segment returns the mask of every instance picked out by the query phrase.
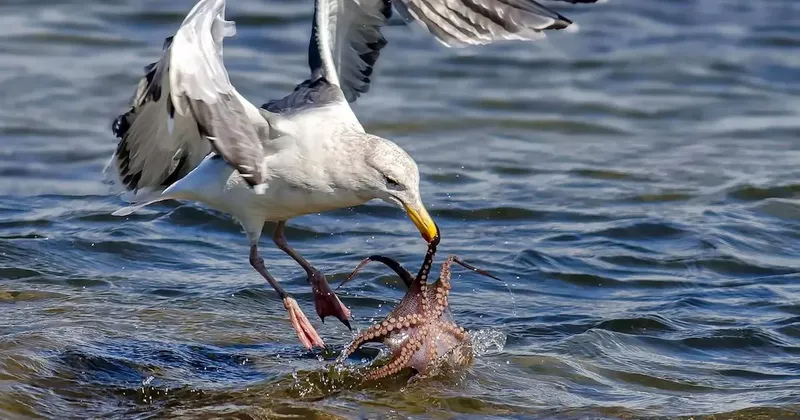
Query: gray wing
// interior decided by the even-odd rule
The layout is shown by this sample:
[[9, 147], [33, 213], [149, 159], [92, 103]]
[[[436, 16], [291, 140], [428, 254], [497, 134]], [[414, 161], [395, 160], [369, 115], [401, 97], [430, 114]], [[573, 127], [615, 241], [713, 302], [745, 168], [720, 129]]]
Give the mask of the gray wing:
[[[332, 84], [340, 86], [347, 100], [352, 103], [363, 93], [368, 91], [374, 66], [382, 49], [387, 43], [380, 30], [389, 22], [393, 5], [406, 20], [420, 22], [441, 42], [448, 46], [459, 46], [485, 44], [498, 40], [531, 40], [543, 37], [542, 31], [565, 28], [571, 24], [570, 20], [532, 0], [316, 0], [312, 32], [309, 47], [309, 64], [312, 72], [311, 81], [324, 76]], [[573, 3], [593, 3], [598, 0], [558, 0]]]
[[332, 85], [323, 77], [315, 80], [307, 80], [296, 86], [293, 92], [282, 99], [270, 101], [260, 107], [270, 113], [281, 114], [287, 117], [311, 108], [322, 107], [344, 103], [343, 95], [340, 89]]
[[441, 42], [448, 46], [459, 46], [485, 44], [498, 40], [533, 40], [543, 37], [542, 31], [556, 29], [564, 29], [572, 23], [570, 20], [533, 0], [400, 0], [394, 4], [400, 13], [406, 17], [420, 22]]
[[146, 74], [140, 81], [129, 111], [116, 119], [112, 127], [115, 134], [120, 140], [109, 167], [114, 169], [119, 180], [127, 189], [135, 192], [141, 190], [159, 191], [186, 175], [199, 164], [208, 153], [215, 150], [253, 186], [264, 184], [264, 150], [261, 139], [268, 134], [268, 125], [255, 107], [239, 95], [230, 83], [222, 58], [222, 40], [235, 34], [235, 24], [224, 19], [225, 0], [201, 0], [190, 12], [176, 34], [165, 42], [163, 56], [159, 61], [146, 67]]

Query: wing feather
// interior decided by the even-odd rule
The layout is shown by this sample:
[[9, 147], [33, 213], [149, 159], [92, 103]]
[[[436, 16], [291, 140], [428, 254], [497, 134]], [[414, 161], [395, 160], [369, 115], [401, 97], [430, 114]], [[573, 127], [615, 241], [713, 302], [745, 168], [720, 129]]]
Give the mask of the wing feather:
[[235, 23], [224, 20], [225, 0], [201, 0], [189, 13], [175, 36], [167, 39], [164, 45], [164, 54], [158, 62], [148, 65], [131, 102], [131, 110], [117, 118], [111, 129], [120, 141], [108, 167], [114, 169], [118, 179], [129, 191], [160, 191], [190, 172], [212, 151], [216, 151], [253, 186], [264, 183], [265, 173], [263, 166], [265, 152], [262, 143], [266, 123], [256, 107], [239, 95], [230, 82], [222, 58], [222, 40], [235, 34]]
[[391, 16], [391, 4], [389, 0], [316, 0], [311, 39], [309, 43], [309, 63], [312, 73], [311, 81], [324, 76], [332, 84], [340, 86], [347, 100], [352, 103], [362, 94], [369, 90], [373, 68], [382, 50], [388, 43], [380, 31]]
[[[316, 0], [311, 39], [309, 43], [309, 65], [311, 69], [311, 78], [306, 83], [323, 77], [333, 85], [339, 86], [348, 102], [352, 102], [369, 90], [373, 69], [386, 42], [381, 32], [381, 27], [389, 25], [393, 5], [406, 20], [416, 20], [426, 27], [437, 40], [446, 45], [454, 47], [490, 43], [497, 40], [533, 40], [544, 36], [543, 30], [564, 29], [571, 24], [570, 20], [533, 0], [393, 0]], [[593, 3], [599, 0], [557, 0], [570, 3]]]
[[[544, 36], [542, 30], [563, 29], [572, 24], [570, 20], [533, 0], [399, 0], [394, 4], [403, 15], [420, 22], [443, 44], [453, 47], [490, 43], [499, 40], [534, 40]], [[591, 0], [574, 0], [580, 2], [587, 2]]]

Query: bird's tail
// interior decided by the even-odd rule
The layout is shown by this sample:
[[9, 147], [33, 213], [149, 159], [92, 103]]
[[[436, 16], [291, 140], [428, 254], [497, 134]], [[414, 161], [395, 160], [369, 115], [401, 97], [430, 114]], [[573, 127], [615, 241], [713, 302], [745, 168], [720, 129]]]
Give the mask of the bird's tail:
[[170, 198], [168, 197], [158, 197], [156, 199], [139, 203], [119, 209], [112, 213], [113, 216], [127, 216], [151, 204], [165, 200]]

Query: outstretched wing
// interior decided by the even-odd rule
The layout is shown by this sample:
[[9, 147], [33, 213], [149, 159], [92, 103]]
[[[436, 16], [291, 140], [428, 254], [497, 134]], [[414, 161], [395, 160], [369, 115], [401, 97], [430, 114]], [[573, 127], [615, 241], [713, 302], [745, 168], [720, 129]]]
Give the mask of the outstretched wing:
[[[566, 28], [572, 21], [532, 0], [316, 0], [312, 34], [309, 46], [309, 63], [312, 72], [311, 81], [324, 76], [330, 83], [340, 86], [348, 102], [353, 102], [363, 93], [368, 91], [374, 66], [386, 41], [381, 32], [381, 27], [387, 24], [394, 6], [406, 20], [414, 20], [423, 24], [439, 41], [448, 46], [459, 46], [485, 44], [498, 40], [531, 40], [543, 37], [543, 31]], [[598, 0], [559, 0], [571, 3], [593, 3]]]
[[543, 30], [563, 29], [570, 25], [571, 21], [552, 10], [532, 0], [400, 0], [394, 4], [405, 18], [419, 21], [441, 42], [448, 46], [461, 46], [491, 43], [496, 40], [532, 40], [544, 37]]
[[369, 91], [370, 77], [381, 50], [388, 43], [380, 31], [391, 16], [392, 10], [390, 0], [316, 0], [312, 31], [309, 46], [309, 64], [312, 73], [311, 80], [325, 77], [330, 83], [340, 86], [348, 102], [353, 102], [363, 93]]
[[164, 45], [164, 53], [161, 59], [145, 68], [146, 74], [140, 81], [131, 103], [131, 110], [115, 119], [112, 129], [120, 141], [108, 167], [114, 169], [120, 182], [129, 190], [160, 191], [184, 176], [197, 166], [209, 152], [216, 151], [245, 178], [250, 185], [256, 186], [264, 183], [264, 149], [261, 140], [268, 135], [268, 126], [256, 107], [240, 96], [230, 83], [222, 58], [222, 40], [235, 34], [234, 22], [224, 20], [225, 0], [200, 0], [189, 13], [174, 37], [168, 38]]

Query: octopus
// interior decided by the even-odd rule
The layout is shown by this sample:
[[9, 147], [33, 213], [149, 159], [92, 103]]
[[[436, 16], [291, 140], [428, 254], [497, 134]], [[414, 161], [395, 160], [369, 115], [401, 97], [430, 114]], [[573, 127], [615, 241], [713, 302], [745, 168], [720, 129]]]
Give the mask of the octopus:
[[383, 263], [397, 273], [409, 289], [404, 297], [382, 321], [360, 332], [341, 354], [340, 360], [345, 359], [366, 343], [377, 342], [383, 343], [389, 349], [390, 357], [388, 363], [379, 367], [371, 367], [364, 377], [364, 381], [374, 381], [394, 375], [406, 368], [411, 368], [420, 378], [429, 375], [433, 367], [445, 364], [453, 368], [466, 367], [472, 363], [472, 351], [470, 335], [464, 328], [456, 324], [449, 308], [448, 298], [451, 288], [451, 266], [455, 263], [478, 273], [497, 279], [486, 271], [474, 267], [462, 261], [455, 255], [449, 256], [442, 265], [439, 279], [431, 285], [427, 282], [440, 238], [438, 234], [430, 244], [421, 267], [415, 278], [394, 259], [378, 255], [371, 256], [362, 261], [348, 278], [343, 281], [340, 287], [355, 276], [360, 269], [372, 260]]

